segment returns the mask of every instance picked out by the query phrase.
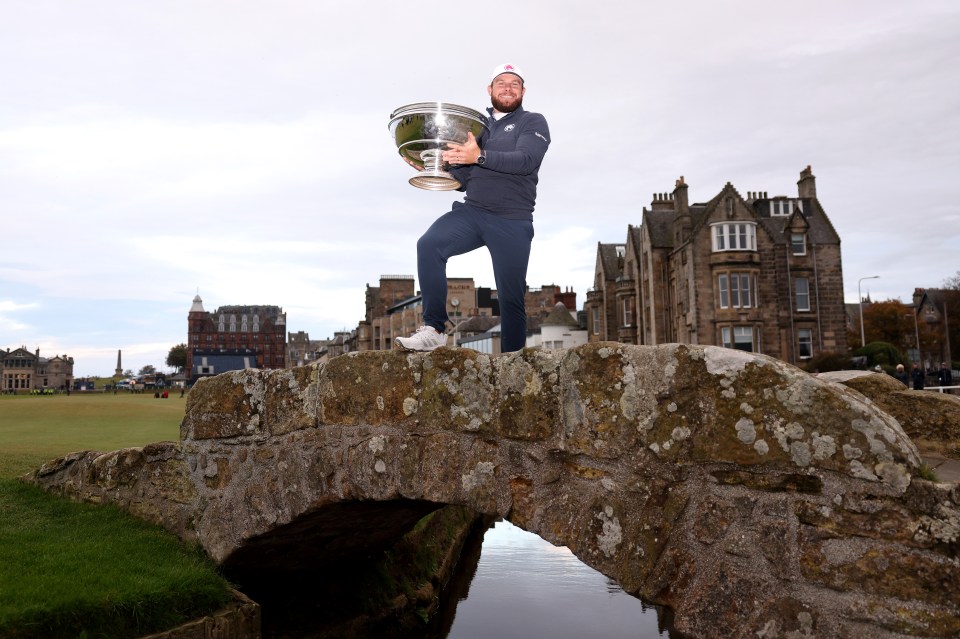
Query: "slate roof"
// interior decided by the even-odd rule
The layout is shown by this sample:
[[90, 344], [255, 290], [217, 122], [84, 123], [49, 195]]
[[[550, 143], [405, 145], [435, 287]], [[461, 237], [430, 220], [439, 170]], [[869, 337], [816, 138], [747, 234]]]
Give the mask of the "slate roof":
[[540, 326], [567, 326], [579, 328], [579, 322], [571, 315], [570, 311], [562, 302], [558, 302], [547, 316], [541, 321]]
[[652, 248], [673, 248], [673, 223], [675, 215], [673, 211], [659, 210], [645, 210], [642, 224], [647, 228]]
[[620, 243], [609, 243], [611, 244], [598, 243], [598, 252], [599, 256], [606, 280], [611, 281], [616, 279], [620, 272], [620, 260], [617, 248], [625, 248], [625, 245]]
[[210, 316], [224, 314], [249, 315], [257, 315], [261, 318], [268, 318], [275, 319], [283, 315], [281, 307], [272, 305], [230, 305], [228, 306], [222, 306], [210, 314]]

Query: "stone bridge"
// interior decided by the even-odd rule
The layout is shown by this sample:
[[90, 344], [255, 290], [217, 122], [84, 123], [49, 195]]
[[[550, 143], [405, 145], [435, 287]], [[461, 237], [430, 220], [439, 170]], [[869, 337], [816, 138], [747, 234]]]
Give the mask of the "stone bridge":
[[108, 453], [78, 452], [41, 467], [31, 479], [51, 491], [79, 499], [113, 503], [201, 545], [221, 565], [283, 568], [314, 564], [393, 539], [424, 514], [442, 505], [456, 504], [501, 517], [573, 553], [632, 593], [673, 609], [675, 628], [696, 637], [943, 637], [960, 635], [959, 487], [918, 478], [919, 454], [896, 420], [853, 389], [808, 375], [778, 360], [727, 349], [678, 345], [643, 347], [601, 342], [566, 351], [530, 350], [494, 357], [463, 349], [441, 349], [432, 353], [368, 352], [340, 356], [323, 365], [286, 370], [232, 372], [200, 381], [190, 393], [179, 441]]

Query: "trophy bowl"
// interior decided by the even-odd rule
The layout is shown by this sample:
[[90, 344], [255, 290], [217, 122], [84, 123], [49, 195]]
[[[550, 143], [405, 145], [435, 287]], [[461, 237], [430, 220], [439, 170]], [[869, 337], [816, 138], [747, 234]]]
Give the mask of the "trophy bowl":
[[401, 157], [409, 164], [418, 170], [418, 174], [409, 180], [410, 184], [419, 188], [436, 191], [455, 190], [461, 187], [460, 182], [449, 173], [450, 164], [442, 160], [442, 152], [448, 149], [451, 142], [463, 144], [467, 141], [467, 133], [472, 132], [477, 139], [486, 128], [486, 118], [479, 112], [469, 108], [453, 104], [440, 102], [413, 103], [397, 108], [391, 113], [389, 127]]

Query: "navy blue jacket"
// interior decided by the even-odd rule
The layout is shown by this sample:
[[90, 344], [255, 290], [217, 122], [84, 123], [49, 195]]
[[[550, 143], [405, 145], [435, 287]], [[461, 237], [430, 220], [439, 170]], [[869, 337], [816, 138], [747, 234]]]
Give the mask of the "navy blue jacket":
[[539, 169], [550, 142], [550, 137], [546, 119], [540, 114], [526, 111], [521, 107], [495, 121], [492, 116], [492, 108], [487, 108], [491, 115], [487, 120], [488, 130], [481, 135], [478, 143], [485, 152], [486, 160], [484, 166], [472, 165], [451, 168], [451, 173], [462, 183], [462, 190], [466, 190], [465, 203], [505, 218], [531, 221], [535, 203]]

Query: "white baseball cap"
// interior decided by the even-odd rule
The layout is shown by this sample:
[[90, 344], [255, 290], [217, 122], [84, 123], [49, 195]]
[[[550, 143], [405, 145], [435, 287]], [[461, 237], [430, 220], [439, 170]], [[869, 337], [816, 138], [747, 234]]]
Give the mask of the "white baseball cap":
[[497, 76], [506, 73], [510, 73], [519, 77], [524, 82], [524, 73], [520, 67], [516, 65], [507, 63], [496, 66], [491, 77], [491, 84]]

